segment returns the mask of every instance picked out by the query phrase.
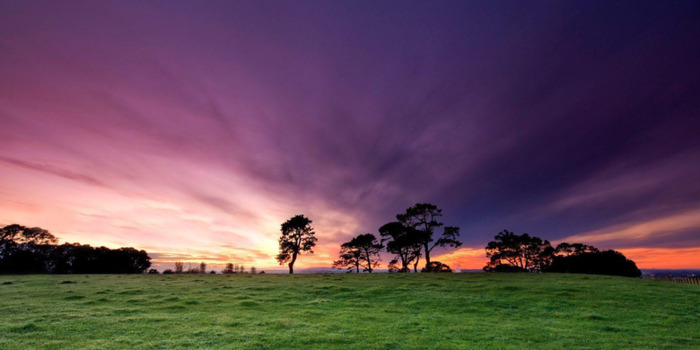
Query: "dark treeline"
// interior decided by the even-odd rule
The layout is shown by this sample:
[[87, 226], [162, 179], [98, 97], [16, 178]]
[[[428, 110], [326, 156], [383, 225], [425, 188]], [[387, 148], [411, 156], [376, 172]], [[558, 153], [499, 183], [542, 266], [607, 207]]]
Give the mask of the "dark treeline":
[[0, 273], [7, 274], [48, 273], [66, 274], [73, 273], [115, 273], [124, 274], [145, 272], [151, 265], [150, 258], [145, 251], [132, 248], [111, 249], [104, 247], [94, 247], [77, 243], [57, 245], [58, 239], [48, 231], [40, 228], [30, 228], [14, 224], [0, 228]]
[[[420, 272], [451, 272], [450, 267], [438, 261], [431, 261], [430, 255], [435, 247], [449, 247], [456, 248], [460, 246], [458, 227], [449, 226], [443, 227], [442, 234], [438, 236], [436, 231], [444, 224], [438, 220], [443, 211], [433, 204], [419, 203], [396, 215], [396, 220], [381, 226], [378, 230], [381, 240], [371, 233], [359, 235], [342, 244], [338, 260], [333, 263], [334, 268], [346, 268], [349, 272], [372, 271], [380, 263], [379, 254], [383, 249], [394, 256], [388, 266], [389, 272], [418, 272], [418, 265], [422, 257], [426, 263]], [[483, 269], [488, 272], [553, 272], [599, 274], [635, 277], [642, 276], [635, 263], [619, 252], [612, 250], [601, 251], [595, 247], [579, 243], [561, 243], [554, 247], [549, 241], [526, 234], [518, 235], [505, 230], [496, 236], [494, 241], [489, 242], [485, 249], [490, 262]]]
[[[371, 273], [379, 263], [379, 252], [384, 249], [393, 256], [388, 265], [389, 272], [418, 272], [418, 267], [422, 257], [425, 263], [420, 272], [451, 272], [450, 267], [438, 261], [431, 261], [431, 252], [438, 247], [458, 247], [462, 244], [459, 240], [459, 228], [452, 226], [443, 227], [444, 223], [437, 220], [442, 216], [442, 210], [433, 204], [425, 203], [418, 203], [402, 212], [396, 215], [396, 220], [382, 225], [378, 230], [381, 240], [371, 233], [362, 234], [341, 245], [340, 259], [334, 262], [333, 267], [338, 268], [345, 268], [349, 271], [366, 271]], [[442, 233], [437, 232], [442, 226]]]
[[555, 247], [548, 241], [535, 236], [531, 236], [525, 233], [520, 235], [505, 230], [495, 236], [495, 240], [488, 243], [486, 247], [487, 256], [490, 260], [483, 270], [490, 272], [545, 272], [578, 273], [612, 275], [632, 277], [641, 277], [641, 272], [633, 261], [626, 258], [622, 253], [612, 250], [600, 251], [598, 248], [580, 243], [560, 243]]

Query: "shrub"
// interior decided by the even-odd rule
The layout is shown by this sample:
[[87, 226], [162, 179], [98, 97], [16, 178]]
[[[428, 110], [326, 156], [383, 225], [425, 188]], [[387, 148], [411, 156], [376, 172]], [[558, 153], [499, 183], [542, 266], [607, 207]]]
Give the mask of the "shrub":
[[449, 266], [438, 261], [432, 261], [424, 267], [421, 271], [422, 272], [447, 272], [451, 273], [452, 271], [450, 267]]

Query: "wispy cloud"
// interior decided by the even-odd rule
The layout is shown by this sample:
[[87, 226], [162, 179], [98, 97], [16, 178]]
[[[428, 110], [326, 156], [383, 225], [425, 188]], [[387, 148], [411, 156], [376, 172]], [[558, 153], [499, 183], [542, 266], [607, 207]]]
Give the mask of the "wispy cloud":
[[[700, 191], [697, 151], [700, 147], [697, 91], [700, 51], [692, 40], [700, 35], [697, 23], [687, 4], [643, 4], [634, 8], [615, 3], [537, 4], [516, 11], [497, 3], [388, 4], [330, 3], [271, 8], [257, 3], [174, 3], [167, 6], [135, 4], [0, 4], [0, 30], [3, 34], [0, 68], [0, 221], [44, 226], [70, 241], [111, 245], [133, 245], [161, 254], [222, 259], [229, 256], [273, 267], [280, 223], [299, 212], [312, 217], [320, 240], [317, 254], [300, 262], [312, 266], [329, 266], [342, 242], [359, 233], [373, 232], [413, 203], [430, 201], [445, 209], [445, 223], [462, 227], [464, 245], [478, 248], [504, 228], [556, 240], [573, 237], [614, 247], [698, 245], [696, 215]], [[471, 261], [471, 250], [444, 259]], [[625, 13], [623, 21], [600, 14]]]

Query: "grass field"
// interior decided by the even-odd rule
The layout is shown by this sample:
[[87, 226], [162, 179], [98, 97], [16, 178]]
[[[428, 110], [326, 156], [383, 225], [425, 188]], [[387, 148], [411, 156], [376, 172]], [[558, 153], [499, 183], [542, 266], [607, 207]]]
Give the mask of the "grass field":
[[66, 275], [0, 276], [0, 349], [95, 349], [112, 348], [135, 349], [212, 348], [227, 349], [539, 349], [585, 348], [595, 349], [700, 349], [700, 287], [666, 282], [602, 276], [543, 274], [365, 274], [269, 275]]

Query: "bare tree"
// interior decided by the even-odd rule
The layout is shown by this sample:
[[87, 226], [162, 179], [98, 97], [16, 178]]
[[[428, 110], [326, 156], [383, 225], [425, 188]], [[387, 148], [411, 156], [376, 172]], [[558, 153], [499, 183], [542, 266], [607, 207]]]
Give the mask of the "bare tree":
[[181, 261], [177, 261], [173, 264], [175, 264], [175, 272], [176, 274], [180, 274], [183, 273], [184, 269], [184, 263]]

